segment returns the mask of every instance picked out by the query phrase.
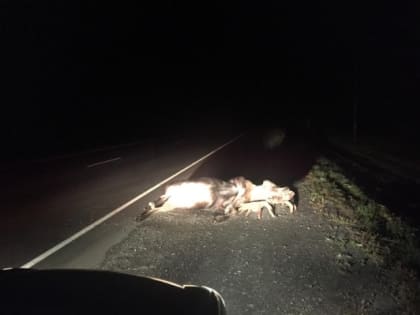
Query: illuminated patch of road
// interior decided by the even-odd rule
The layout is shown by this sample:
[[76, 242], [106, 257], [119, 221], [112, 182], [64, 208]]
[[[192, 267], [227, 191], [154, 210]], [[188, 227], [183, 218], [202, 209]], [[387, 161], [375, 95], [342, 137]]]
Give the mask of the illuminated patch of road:
[[22, 265], [21, 268], [30, 268], [37, 264], [79, 238], [101, 224], [120, 212], [133, 204], [148, 194], [152, 192], [176, 177], [180, 175], [217, 152], [235, 141], [243, 135], [240, 135], [213, 150], [199, 159], [192, 163], [148, 189], [142, 193], [135, 197], [130, 200], [101, 218], [92, 223], [73, 235], [54, 246], [28, 262]]

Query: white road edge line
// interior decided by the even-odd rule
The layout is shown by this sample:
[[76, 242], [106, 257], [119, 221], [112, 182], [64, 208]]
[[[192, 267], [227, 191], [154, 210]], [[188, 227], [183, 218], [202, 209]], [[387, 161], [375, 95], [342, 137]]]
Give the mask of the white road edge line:
[[210, 152], [204, 156], [187, 166], [155, 185], [145, 191], [109, 213], [81, 230], [73, 235], [54, 246], [28, 262], [22, 265], [20, 268], [30, 268], [37, 264], [56, 252], [69, 244], [79, 238], [99, 225], [112, 217], [139, 200], [140, 199], [176, 177], [217, 152], [238, 139], [243, 136], [243, 133]]
[[98, 162], [88, 165], [87, 168], [89, 168], [97, 166], [108, 163], [116, 161], [121, 159], [121, 157], [117, 157], [115, 158], [114, 158]]

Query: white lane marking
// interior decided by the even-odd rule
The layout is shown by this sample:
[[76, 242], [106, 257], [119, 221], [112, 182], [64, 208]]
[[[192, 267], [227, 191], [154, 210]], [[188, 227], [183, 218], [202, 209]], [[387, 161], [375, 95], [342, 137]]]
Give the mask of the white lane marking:
[[121, 159], [121, 157], [117, 157], [115, 158], [114, 158], [98, 162], [88, 165], [87, 168], [89, 168], [97, 166], [104, 164], [113, 162]]
[[20, 268], [30, 268], [48, 257], [72, 242], [79, 238], [99, 225], [112, 217], [131, 205], [136, 202], [140, 199], [176, 177], [212, 155], [215, 153], [243, 136], [243, 133], [210, 152], [204, 156], [187, 166], [155, 185], [145, 191], [109, 213], [81, 230], [73, 235], [54, 246], [28, 262], [22, 265]]

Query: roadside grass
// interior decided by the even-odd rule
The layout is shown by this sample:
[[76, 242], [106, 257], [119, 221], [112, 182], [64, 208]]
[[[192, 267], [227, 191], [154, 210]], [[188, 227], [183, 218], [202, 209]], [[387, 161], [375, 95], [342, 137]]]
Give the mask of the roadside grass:
[[385, 206], [368, 197], [357, 185], [344, 175], [343, 170], [333, 162], [323, 157], [319, 158], [302, 183], [302, 188], [309, 197], [309, 202], [313, 208], [332, 220], [348, 226], [351, 237], [351, 241], [354, 245], [362, 248], [375, 263], [388, 265], [395, 264], [410, 268], [419, 270], [420, 264], [419, 247], [415, 235], [415, 230], [394, 214]]
[[348, 239], [343, 241], [338, 240], [340, 246], [345, 247], [349, 245], [361, 248], [373, 262], [382, 268], [388, 270], [391, 283], [388, 287], [395, 301], [399, 301], [404, 310], [403, 314], [415, 314], [420, 307], [420, 293], [419, 278], [420, 264], [419, 245], [416, 239], [416, 230], [403, 221], [385, 206], [368, 197], [356, 184], [345, 175], [343, 170], [331, 160], [321, 157], [316, 162], [313, 167], [299, 186], [312, 207], [333, 222], [345, 227], [348, 232]]

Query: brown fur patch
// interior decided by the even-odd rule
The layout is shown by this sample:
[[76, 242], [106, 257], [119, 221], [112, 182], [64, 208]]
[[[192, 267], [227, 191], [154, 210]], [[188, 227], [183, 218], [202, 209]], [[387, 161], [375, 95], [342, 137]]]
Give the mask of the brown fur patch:
[[251, 193], [255, 186], [251, 181], [247, 180], [246, 180], [244, 184], [245, 188], [245, 192], [243, 198], [243, 202], [250, 202], [251, 200]]

